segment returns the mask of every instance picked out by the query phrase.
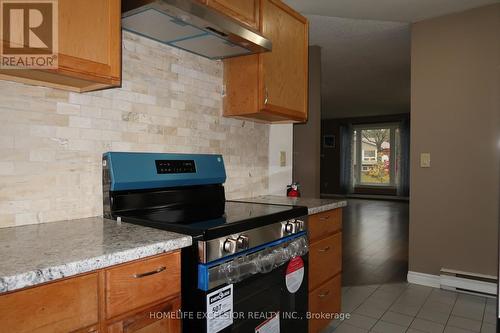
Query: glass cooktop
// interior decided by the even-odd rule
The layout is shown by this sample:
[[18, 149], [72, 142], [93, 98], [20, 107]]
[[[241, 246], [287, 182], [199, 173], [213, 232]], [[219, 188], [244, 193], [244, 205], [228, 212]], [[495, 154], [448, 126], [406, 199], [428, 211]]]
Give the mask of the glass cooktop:
[[210, 239], [259, 227], [261, 226], [307, 215], [307, 208], [282, 205], [278, 205], [251, 203], [230, 201], [226, 201], [224, 214], [220, 217], [205, 219], [203, 216], [203, 208], [181, 206], [137, 212], [121, 217], [124, 222], [130, 222], [162, 229]]

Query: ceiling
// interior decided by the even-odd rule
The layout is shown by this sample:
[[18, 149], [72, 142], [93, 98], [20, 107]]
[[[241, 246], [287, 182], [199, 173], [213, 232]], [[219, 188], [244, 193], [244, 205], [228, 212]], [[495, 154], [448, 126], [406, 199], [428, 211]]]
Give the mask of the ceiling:
[[411, 43], [410, 22], [443, 15], [489, 4], [500, 2], [499, 0], [314, 0], [284, 0], [290, 5], [307, 16], [310, 22], [310, 45], [319, 45], [322, 50], [322, 118], [342, 118], [404, 113], [410, 111], [410, 52]]
[[322, 118], [341, 118], [403, 113], [409, 112], [410, 102], [410, 31], [408, 23], [361, 20], [309, 15], [310, 25], [310, 45], [321, 45], [322, 69]]
[[414, 22], [430, 18], [444, 15], [486, 5], [500, 2], [500, 0], [308, 0], [285, 0], [290, 6], [302, 13], [307, 14], [349, 18], [405, 22]]

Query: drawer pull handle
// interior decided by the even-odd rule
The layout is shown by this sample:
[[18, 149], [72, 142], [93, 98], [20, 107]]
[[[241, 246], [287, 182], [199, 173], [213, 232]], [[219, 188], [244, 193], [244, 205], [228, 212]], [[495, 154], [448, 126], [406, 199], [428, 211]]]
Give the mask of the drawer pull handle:
[[330, 246], [328, 246], [322, 249], [319, 249], [319, 252], [326, 252], [330, 250]]
[[328, 289], [327, 291], [323, 293], [318, 295], [319, 298], [323, 298], [329, 295], [330, 293], [330, 292]]
[[144, 273], [134, 274], [133, 277], [136, 278], [141, 278], [152, 275], [162, 272], [166, 270], [166, 268], [167, 267], [163, 266], [156, 269], [156, 270]]
[[325, 217], [320, 217], [321, 222], [322, 221], [325, 221], [330, 219], [330, 216], [323, 216]]

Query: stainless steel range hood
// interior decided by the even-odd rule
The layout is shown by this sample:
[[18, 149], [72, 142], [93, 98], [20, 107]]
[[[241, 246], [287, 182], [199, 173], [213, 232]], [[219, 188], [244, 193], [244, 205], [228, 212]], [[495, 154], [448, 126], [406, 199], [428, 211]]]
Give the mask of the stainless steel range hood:
[[123, 11], [122, 18], [122, 27], [127, 30], [158, 41], [196, 54], [213, 60], [246, 55], [268, 51], [272, 50], [272, 42], [255, 32], [242, 26], [229, 18], [199, 3], [195, 0], [122, 0]]

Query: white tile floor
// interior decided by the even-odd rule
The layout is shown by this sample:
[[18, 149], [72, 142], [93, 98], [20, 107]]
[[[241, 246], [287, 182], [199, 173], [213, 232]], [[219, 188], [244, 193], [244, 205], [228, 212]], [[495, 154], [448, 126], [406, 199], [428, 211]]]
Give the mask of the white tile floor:
[[473, 332], [496, 333], [496, 312], [495, 299], [470, 295], [404, 283], [392, 284], [347, 287], [343, 288], [342, 312], [352, 314], [349, 320], [331, 322], [331, 324], [323, 333], [363, 333], [367, 332], [388, 333], [420, 333], [424, 332], [465, 333]]

